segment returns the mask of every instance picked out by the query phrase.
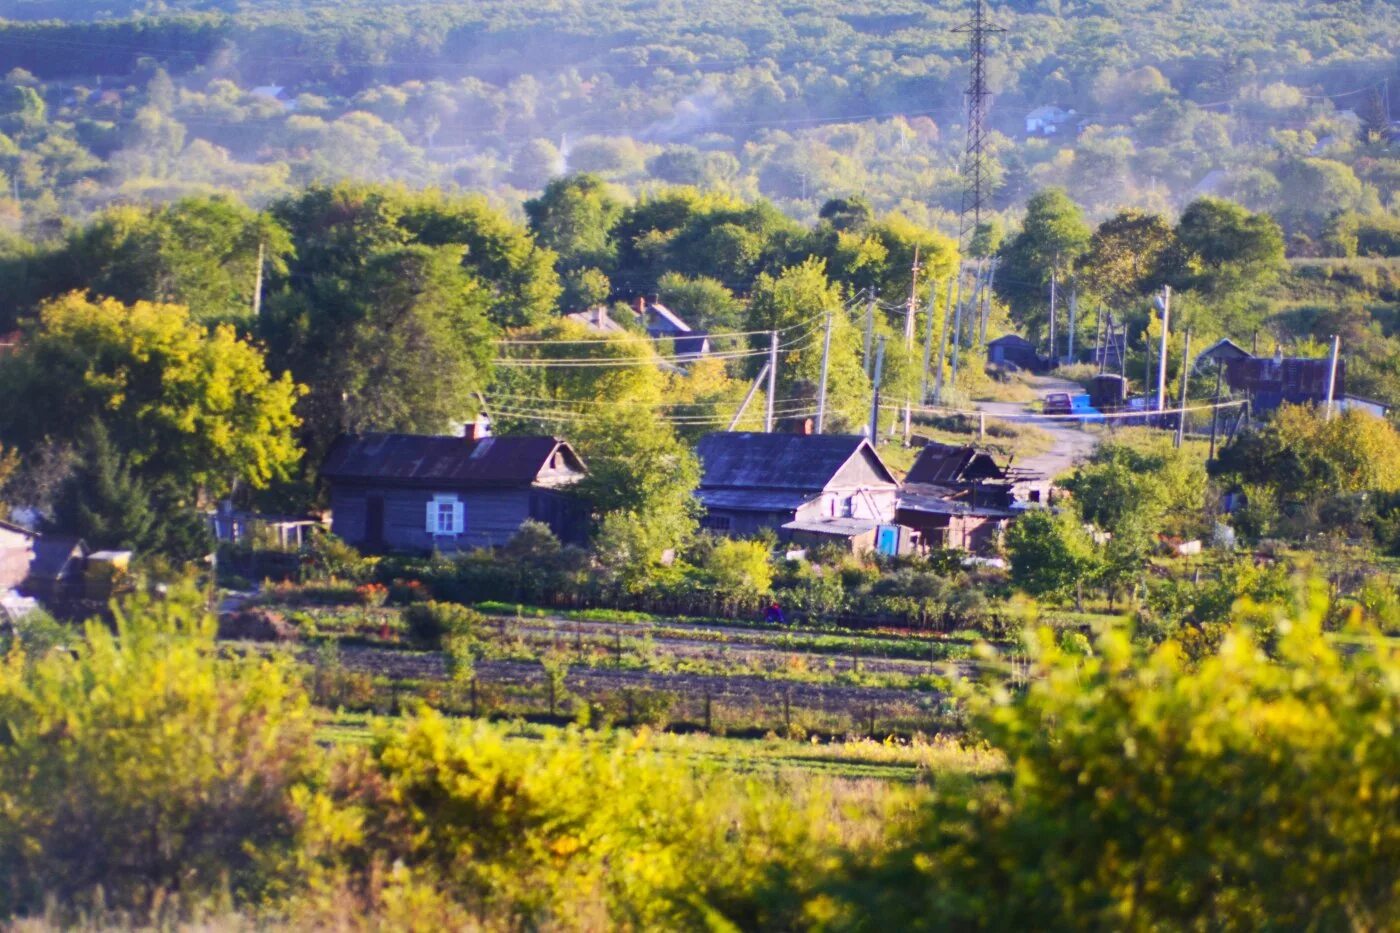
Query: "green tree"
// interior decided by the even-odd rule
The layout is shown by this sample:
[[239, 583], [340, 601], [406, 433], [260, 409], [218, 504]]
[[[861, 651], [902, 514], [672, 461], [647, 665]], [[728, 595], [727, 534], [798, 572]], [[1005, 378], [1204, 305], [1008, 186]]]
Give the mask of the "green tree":
[[1175, 228], [1177, 239], [1183, 249], [1187, 264], [1172, 284], [1180, 288], [1198, 291], [1208, 300], [1216, 302], [1258, 292], [1276, 280], [1284, 259], [1283, 236], [1276, 222], [1264, 214], [1253, 214], [1236, 204], [1217, 198], [1201, 198], [1191, 203], [1183, 212]]
[[293, 435], [299, 422], [292, 410], [301, 391], [288, 375], [272, 378], [259, 351], [223, 324], [210, 331], [192, 322], [185, 307], [138, 302], [129, 306], [113, 300], [95, 302], [74, 293], [44, 305], [16, 355], [0, 367], [0, 397], [46, 399], [46, 406], [6, 406], [0, 409], [0, 435], [25, 453], [52, 441], [74, 443], [90, 424], [101, 422], [134, 474], [152, 484], [168, 482], [192, 497], [201, 490], [210, 497], [224, 496], [237, 481], [258, 489], [288, 476], [301, 455]]
[[978, 729], [1009, 759], [1005, 782], [985, 782], [972, 790], [935, 794], [918, 829], [872, 871], [858, 870], [841, 892], [849, 896], [833, 927], [856, 927], [870, 915], [904, 929], [1123, 929], [1388, 928], [1400, 917], [1393, 881], [1400, 869], [1400, 832], [1387, 816], [1396, 794], [1400, 747], [1385, 739], [1400, 708], [1400, 665], [1393, 650], [1368, 637], [1339, 647], [1322, 635], [1323, 603], [1313, 598], [1299, 610], [1247, 604], [1235, 618], [1262, 627], [1228, 632], [1218, 650], [1192, 660], [1175, 640], [1149, 651], [1135, 648], [1121, 629], [1102, 635], [1090, 656], [1057, 647], [1052, 632], [1041, 632], [1039, 660], [1024, 692], [1002, 692], [977, 706]]
[[576, 488], [600, 516], [619, 513], [638, 517], [648, 530], [649, 559], [658, 560], [662, 550], [681, 547], [695, 531], [697, 506], [692, 495], [699, 482], [699, 464], [694, 454], [680, 441], [670, 426], [657, 420], [651, 407], [626, 403], [602, 406], [576, 426], [573, 437], [590, 473]]
[[1062, 598], [1082, 582], [1091, 580], [1096, 567], [1092, 543], [1071, 512], [1053, 513], [1048, 510], [1036, 510], [1027, 513], [1012, 523], [1005, 536], [1005, 546], [1010, 559], [1012, 582], [1028, 594], [1039, 597]]
[[616, 260], [616, 249], [610, 238], [611, 230], [622, 210], [622, 203], [611, 187], [596, 175], [576, 174], [552, 180], [540, 196], [525, 203], [525, 210], [537, 243], [557, 253], [557, 267], [561, 274], [588, 267], [608, 272]]
[[1113, 310], [1121, 315], [1141, 303], [1146, 295], [1163, 285], [1177, 256], [1174, 230], [1162, 216], [1128, 209], [1102, 222], [1093, 233], [1086, 253], [1079, 259], [1077, 277], [1088, 291], [1108, 302]]
[[1078, 259], [1089, 247], [1091, 234], [1080, 209], [1063, 189], [1051, 188], [1036, 193], [1028, 201], [1021, 231], [1003, 246], [995, 284], [996, 292], [1008, 304], [1014, 320], [1033, 333], [1041, 333], [1048, 326], [1049, 284], [1055, 275], [1063, 282]]

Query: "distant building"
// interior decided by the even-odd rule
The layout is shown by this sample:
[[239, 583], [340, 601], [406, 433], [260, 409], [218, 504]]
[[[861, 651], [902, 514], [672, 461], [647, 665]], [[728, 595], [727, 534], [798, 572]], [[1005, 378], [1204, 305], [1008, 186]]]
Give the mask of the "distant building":
[[1020, 368], [1034, 371], [1043, 368], [1046, 361], [1038, 354], [1034, 345], [1028, 340], [1016, 334], [1008, 334], [988, 342], [986, 349], [986, 357], [988, 365], [1010, 365]]
[[472, 433], [465, 437], [386, 434], [345, 435], [336, 440], [320, 472], [330, 487], [333, 533], [365, 550], [458, 551], [507, 544], [527, 519], [545, 523], [563, 540], [577, 540], [583, 532], [584, 511], [566, 490], [585, 476], [585, 466], [571, 446], [557, 438], [545, 436], [480, 437]]
[[1383, 402], [1349, 393], [1341, 396], [1338, 403], [1341, 410], [1345, 411], [1354, 410], [1363, 411], [1376, 417], [1383, 418], [1389, 414], [1390, 406]]
[[627, 328], [611, 317], [608, 308], [602, 304], [580, 311], [566, 314], [565, 318], [574, 323], [579, 324], [593, 332], [604, 335], [622, 334], [627, 332]]
[[[1247, 397], [1255, 413], [1272, 411], [1285, 402], [1290, 404], [1323, 403], [1327, 398], [1330, 369], [1330, 358], [1286, 358], [1277, 353], [1274, 357], [1252, 357], [1225, 360], [1225, 380], [1232, 392]], [[1333, 398], [1340, 399], [1345, 395], [1345, 359], [1338, 359]]]
[[1253, 358], [1251, 353], [1227, 338], [1223, 338], [1201, 352], [1195, 359], [1195, 367], [1200, 368], [1203, 363], [1226, 363], [1230, 361], [1248, 359]]
[[998, 464], [990, 453], [968, 446], [930, 443], [920, 451], [906, 478], [898, 500], [897, 520], [916, 534], [915, 547], [924, 551], [953, 547], [975, 553], [991, 549], [1007, 524], [1018, 515], [1014, 493], [1017, 477], [1008, 469]]
[[834, 540], [856, 551], [895, 553], [907, 549], [908, 533], [894, 524], [899, 484], [866, 438], [856, 435], [824, 435], [739, 432], [719, 432], [703, 437], [696, 448], [703, 470], [697, 497], [705, 511], [702, 527], [732, 537], [750, 537], [768, 528], [778, 533], [780, 540], [802, 545]]
[[1065, 127], [1072, 123], [1077, 111], [1071, 109], [1063, 109], [1057, 106], [1047, 105], [1036, 108], [1025, 116], [1025, 131], [1027, 136], [1051, 136], [1059, 134]]

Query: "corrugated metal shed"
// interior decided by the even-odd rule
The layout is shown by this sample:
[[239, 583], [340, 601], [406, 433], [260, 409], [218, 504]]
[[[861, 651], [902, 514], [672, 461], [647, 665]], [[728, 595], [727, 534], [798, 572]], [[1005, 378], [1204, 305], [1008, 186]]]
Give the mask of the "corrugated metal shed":
[[877, 470], [891, 485], [897, 482], [864, 437], [859, 435], [809, 435], [745, 432], [720, 432], [707, 435], [698, 442], [696, 451], [702, 465], [701, 490], [718, 488], [799, 490], [814, 493], [822, 491], [841, 468], [867, 447]]
[[551, 459], [559, 453], [558, 469], [583, 474], [585, 466], [567, 442], [549, 436], [502, 436], [472, 440], [461, 437], [371, 433], [360, 435], [344, 435], [334, 443], [320, 472], [327, 480], [441, 487], [505, 487], [531, 485], [551, 466]]

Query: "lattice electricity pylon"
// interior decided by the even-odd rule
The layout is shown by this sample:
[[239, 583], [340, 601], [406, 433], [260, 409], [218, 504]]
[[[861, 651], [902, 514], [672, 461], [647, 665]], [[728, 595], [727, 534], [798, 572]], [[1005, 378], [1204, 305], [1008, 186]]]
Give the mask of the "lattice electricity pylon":
[[970, 83], [965, 94], [967, 105], [967, 136], [961, 171], [963, 182], [963, 194], [959, 228], [959, 245], [964, 245], [966, 237], [980, 225], [984, 199], [990, 195], [983, 149], [986, 133], [987, 90], [985, 69], [987, 40], [990, 35], [1006, 31], [988, 20], [984, 0], [974, 0], [973, 18], [953, 31], [970, 35]]

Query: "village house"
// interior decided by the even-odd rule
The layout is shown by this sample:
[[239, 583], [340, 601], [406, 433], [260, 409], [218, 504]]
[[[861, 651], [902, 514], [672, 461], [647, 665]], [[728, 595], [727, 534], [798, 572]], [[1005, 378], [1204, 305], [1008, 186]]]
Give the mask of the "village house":
[[717, 432], [703, 437], [696, 448], [703, 472], [697, 496], [705, 511], [702, 527], [732, 537], [751, 537], [768, 528], [776, 532], [781, 540], [800, 546], [834, 541], [858, 552], [875, 550], [891, 554], [907, 549], [908, 533], [894, 524], [899, 484], [866, 438], [856, 435], [821, 435], [742, 432]]
[[925, 552], [942, 548], [954, 548], [976, 553], [991, 550], [1007, 524], [1019, 514], [1015, 499], [1016, 484], [1026, 478], [997, 463], [990, 453], [968, 446], [929, 443], [920, 452], [906, 477], [898, 502], [897, 520], [916, 534], [915, 547]]
[[483, 436], [470, 426], [465, 437], [376, 433], [343, 436], [336, 441], [322, 466], [322, 476], [329, 485], [333, 533], [355, 546], [372, 551], [451, 552], [505, 545], [527, 519], [545, 523], [564, 541], [578, 540], [584, 529], [584, 510], [567, 489], [586, 475], [583, 462], [567, 442], [548, 436]]
[[[1287, 358], [1277, 351], [1273, 357], [1225, 358], [1224, 380], [1234, 395], [1248, 398], [1253, 412], [1257, 414], [1272, 411], [1282, 404], [1322, 403], [1326, 401], [1331, 380], [1331, 362], [1329, 358]], [[1339, 358], [1336, 365], [1335, 382], [1332, 387], [1333, 398], [1340, 400], [1345, 394], [1346, 360]]]
[[677, 314], [658, 302], [649, 302], [644, 298], [637, 298], [636, 311], [644, 326], [649, 337], [654, 340], [671, 340], [676, 356], [702, 357], [709, 354], [711, 349], [708, 333], [694, 329]]

